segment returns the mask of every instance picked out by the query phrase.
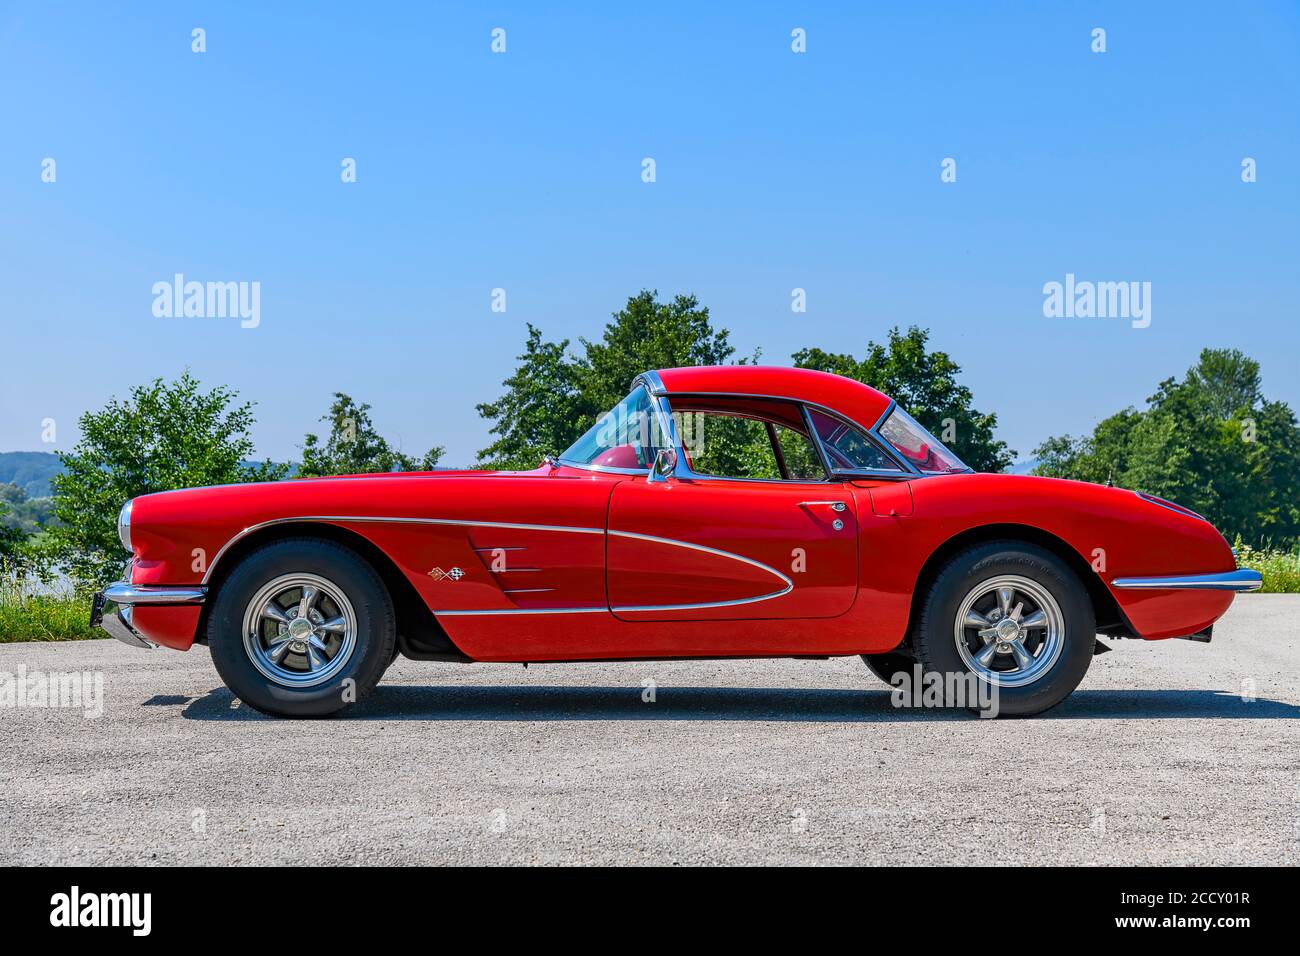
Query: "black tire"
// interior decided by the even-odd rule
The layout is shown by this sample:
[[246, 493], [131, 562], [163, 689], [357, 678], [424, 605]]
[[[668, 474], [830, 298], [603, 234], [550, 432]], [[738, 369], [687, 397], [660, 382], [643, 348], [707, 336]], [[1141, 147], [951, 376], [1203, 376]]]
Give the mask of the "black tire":
[[[296, 537], [267, 544], [245, 557], [220, 586], [210, 610], [207, 629], [208, 642], [214, 665], [225, 684], [237, 697], [265, 714], [288, 717], [317, 717], [337, 713], [370, 693], [395, 656], [396, 626], [393, 605], [383, 581], [368, 562], [352, 550], [324, 538]], [[322, 578], [337, 588], [350, 603], [355, 616], [355, 643], [344, 665], [326, 681], [309, 687], [288, 687], [271, 679], [256, 666], [244, 641], [244, 619], [251, 602], [267, 584], [284, 575], [302, 573]]]
[[866, 654], [860, 655], [863, 661], [876, 677], [885, 683], [893, 686], [893, 674], [900, 672], [912, 676], [914, 667], [917, 663], [914, 657], [902, 652], [896, 651], [878, 654]]
[[1089, 595], [1080, 579], [1059, 557], [1040, 547], [1024, 542], [1008, 540], [985, 543], [959, 553], [940, 571], [924, 600], [912, 641], [918, 659], [926, 673], [963, 674], [972, 672], [958, 648], [955, 629], [957, 615], [965, 598], [979, 587], [1004, 575], [1026, 579], [1046, 591], [1059, 607], [1063, 634], [1058, 656], [1033, 681], [1020, 686], [997, 686], [996, 712], [1000, 715], [1025, 716], [1041, 713], [1061, 702], [1079, 685], [1091, 662], [1096, 636], [1095, 616]]

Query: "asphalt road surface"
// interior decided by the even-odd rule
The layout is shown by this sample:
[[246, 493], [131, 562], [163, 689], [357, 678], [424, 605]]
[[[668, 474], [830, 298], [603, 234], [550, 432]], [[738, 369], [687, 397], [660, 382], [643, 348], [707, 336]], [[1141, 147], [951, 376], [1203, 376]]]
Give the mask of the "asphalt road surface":
[[983, 720], [964, 713], [899, 710], [859, 660], [636, 663], [519, 666], [428, 664], [399, 660], [372, 697], [345, 719], [276, 721], [239, 705], [219, 681], [204, 647], [185, 653], [135, 650], [112, 641], [0, 645], [0, 672], [92, 670], [103, 674], [102, 716], [86, 717], [84, 708], [0, 706], [0, 862], [28, 864], [308, 863], [331, 864], [488, 863], [567, 864], [842, 863], [1295, 864], [1300, 850], [1300, 596], [1249, 595], [1238, 598], [1211, 643], [1114, 641], [1069, 700], [1039, 719]]

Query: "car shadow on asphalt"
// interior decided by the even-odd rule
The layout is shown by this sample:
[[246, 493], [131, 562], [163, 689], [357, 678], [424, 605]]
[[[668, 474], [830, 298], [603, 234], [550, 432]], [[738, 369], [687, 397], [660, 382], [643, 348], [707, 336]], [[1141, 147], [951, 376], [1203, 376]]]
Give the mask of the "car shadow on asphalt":
[[[466, 686], [380, 685], [363, 702], [341, 714], [342, 719], [448, 721], [461, 720], [521, 721], [626, 720], [763, 721], [831, 723], [892, 722], [980, 719], [968, 711], [894, 707], [888, 690], [662, 686], [655, 689], [654, 702], [642, 700], [646, 691], [640, 686]], [[1244, 700], [1240, 695], [1214, 690], [1081, 690], [1037, 719], [1300, 719], [1300, 706], [1267, 699]], [[273, 720], [236, 700], [228, 689], [219, 686], [203, 697], [191, 700], [181, 714], [190, 720]]]

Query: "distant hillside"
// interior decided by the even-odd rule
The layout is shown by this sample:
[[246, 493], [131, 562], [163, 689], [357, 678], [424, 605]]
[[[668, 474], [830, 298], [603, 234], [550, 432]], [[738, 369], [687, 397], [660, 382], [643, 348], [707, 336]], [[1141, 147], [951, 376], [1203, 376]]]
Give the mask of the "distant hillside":
[[[52, 495], [51, 479], [63, 470], [56, 454], [44, 452], [0, 452], [0, 485], [13, 484], [22, 489], [28, 498], [42, 498]], [[296, 474], [297, 464], [291, 464], [289, 476]], [[257, 462], [244, 462], [246, 466]]]
[[0, 452], [0, 484], [13, 484], [23, 489], [27, 496], [31, 498], [47, 497], [51, 495], [50, 479], [62, 470], [61, 463], [55, 454], [47, 452]]

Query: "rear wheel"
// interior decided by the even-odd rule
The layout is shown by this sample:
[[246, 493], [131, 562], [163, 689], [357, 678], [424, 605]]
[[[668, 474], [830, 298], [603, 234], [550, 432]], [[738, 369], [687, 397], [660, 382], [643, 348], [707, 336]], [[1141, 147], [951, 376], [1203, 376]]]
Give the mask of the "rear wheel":
[[905, 653], [896, 651], [879, 654], [865, 654], [861, 655], [863, 661], [875, 676], [887, 684], [894, 685], [894, 674], [903, 673], [911, 677], [916, 663], [915, 658]]
[[1091, 661], [1096, 635], [1094, 611], [1083, 583], [1059, 557], [1044, 549], [1024, 542], [1000, 541], [978, 545], [955, 556], [939, 574], [926, 597], [913, 641], [919, 662], [927, 672], [974, 676], [994, 698], [997, 713], [1012, 715], [1035, 715], [1059, 703], [1079, 685]]
[[321, 716], [331, 714], [360, 699], [374, 687], [394, 657], [396, 636], [395, 617], [388, 591], [372, 567], [356, 553], [329, 540], [295, 537], [268, 545], [247, 556], [221, 585], [208, 619], [208, 641], [216, 669], [232, 692], [258, 710], [280, 716]]

